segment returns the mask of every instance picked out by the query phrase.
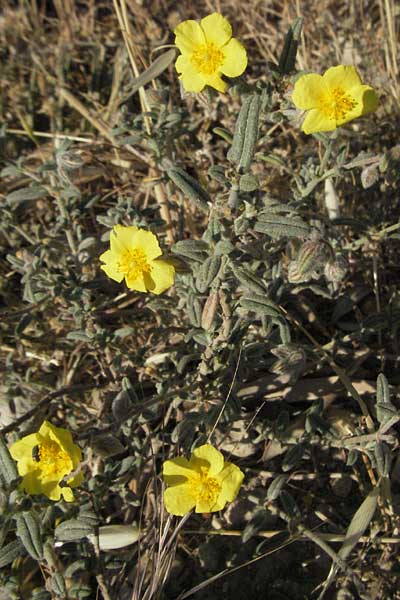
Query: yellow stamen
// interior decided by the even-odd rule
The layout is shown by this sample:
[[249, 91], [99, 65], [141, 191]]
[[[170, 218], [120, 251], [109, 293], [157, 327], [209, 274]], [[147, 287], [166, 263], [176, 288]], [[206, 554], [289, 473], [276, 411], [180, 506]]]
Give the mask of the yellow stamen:
[[151, 271], [151, 267], [148, 262], [145, 254], [143, 250], [139, 249], [129, 249], [124, 252], [121, 256], [117, 266], [118, 271], [122, 273], [126, 276], [131, 280], [135, 280], [143, 273], [147, 273]]
[[198, 498], [202, 503], [206, 502], [211, 505], [215, 504], [217, 500], [221, 490], [221, 486], [219, 482], [214, 478], [209, 476], [207, 467], [201, 467], [201, 473], [192, 479], [191, 483], [193, 491], [193, 495]]
[[207, 42], [206, 44], [199, 46], [191, 56], [191, 62], [199, 72], [205, 75], [213, 75], [222, 64], [225, 58], [224, 54], [213, 42]]
[[350, 95], [345, 93], [343, 89], [339, 88], [335, 88], [330, 91], [329, 95], [324, 95], [321, 101], [320, 109], [329, 118], [335, 119], [336, 121], [340, 121], [346, 118], [346, 116], [350, 111], [354, 109], [357, 103]]
[[69, 455], [54, 441], [50, 440], [47, 440], [40, 444], [38, 452], [39, 459], [38, 463], [42, 472], [46, 478], [55, 479], [63, 477], [66, 474], [71, 472], [73, 468], [73, 464]]

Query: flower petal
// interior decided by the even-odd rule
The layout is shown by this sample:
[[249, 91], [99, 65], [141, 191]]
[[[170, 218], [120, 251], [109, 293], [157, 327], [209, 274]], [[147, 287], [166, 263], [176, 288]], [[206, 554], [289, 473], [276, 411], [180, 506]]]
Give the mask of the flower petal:
[[222, 500], [220, 495], [217, 499], [212, 498], [211, 500], [206, 498], [198, 498], [196, 503], [195, 510], [196, 513], [207, 513], [216, 512], [223, 509], [226, 503], [226, 499], [222, 498]]
[[225, 45], [229, 41], [232, 36], [232, 28], [228, 20], [219, 13], [213, 13], [207, 16], [200, 21], [200, 25], [205, 35], [206, 41], [214, 43], [218, 47]]
[[28, 494], [33, 495], [44, 493], [43, 489], [43, 485], [40, 479], [41, 472], [38, 469], [30, 471], [25, 475], [21, 484], [21, 488], [27, 492]]
[[177, 59], [175, 65], [177, 72], [181, 74], [179, 78], [182, 82], [183, 87], [185, 91], [189, 92], [198, 93], [203, 90], [206, 84], [204, 76], [196, 71], [193, 66], [188, 55], [180, 55]]
[[307, 114], [304, 120], [301, 128], [304, 133], [309, 134], [324, 131], [330, 131], [336, 129], [337, 126], [336, 119], [327, 117], [323, 112], [317, 109], [311, 109]]
[[205, 38], [204, 33], [198, 22], [194, 20], [186, 20], [179, 24], [174, 30], [175, 36], [175, 44], [182, 53], [190, 54], [199, 46], [205, 44]]
[[236, 498], [244, 477], [244, 473], [240, 469], [240, 468], [233, 464], [225, 461], [223, 470], [218, 475], [216, 478], [222, 487], [219, 499], [222, 503], [222, 500], [231, 502]]
[[70, 487], [66, 486], [63, 487], [59, 489], [61, 489], [61, 495], [67, 503], [68, 502], [73, 502], [74, 500], [74, 494]]
[[48, 421], [44, 421], [40, 429], [39, 428], [39, 433], [45, 437], [48, 437], [54, 441], [68, 454], [70, 454], [70, 451], [74, 445], [72, 440], [72, 436], [70, 431], [55, 426]]
[[36, 432], [32, 434], [28, 435], [19, 440], [15, 442], [10, 446], [9, 451], [13, 459], [17, 461], [32, 456], [32, 451], [33, 447], [37, 445], [41, 441]]
[[361, 80], [356, 68], [351, 65], [338, 65], [330, 68], [322, 75], [323, 79], [329, 88], [340, 88], [347, 93], [353, 87], [361, 85]]
[[220, 75], [218, 72], [211, 76], [206, 76], [205, 80], [206, 84], [220, 92], [223, 93], [225, 92], [228, 86], [226, 82], [222, 80]]
[[165, 461], [163, 467], [163, 479], [166, 484], [171, 485], [177, 485], [185, 483], [189, 479], [193, 478], [196, 474], [191, 467], [190, 463], [186, 458], [182, 457], [178, 457]]
[[236, 38], [232, 38], [223, 48], [222, 50], [225, 56], [224, 61], [220, 68], [223, 74], [229, 77], [236, 77], [242, 74], [245, 70], [247, 66], [247, 54], [244, 47]]
[[81, 485], [84, 480], [84, 476], [81, 470], [75, 476], [67, 480], [67, 482], [68, 486], [72, 487], [76, 487], [80, 485]]
[[[119, 283], [123, 280], [124, 276], [124, 274], [119, 272], [115, 266], [110, 262], [107, 264], [103, 264], [102, 263], [101, 268], [107, 275], [109, 277], [115, 281]], [[106, 251], [109, 252], [111, 251]]]
[[172, 515], [183, 516], [192, 510], [196, 504], [196, 499], [193, 494], [192, 488], [190, 484], [183, 484], [167, 488], [164, 492], [164, 502], [166, 510]]
[[155, 294], [160, 294], [174, 284], [175, 270], [173, 265], [164, 260], [159, 259], [152, 262], [151, 269], [151, 273], [144, 273], [144, 280], [148, 290]]
[[209, 475], [214, 476], [222, 471], [224, 464], [224, 459], [222, 453], [220, 452], [210, 444], [205, 444], [195, 449], [190, 460], [190, 465], [197, 471], [201, 471], [200, 467], [207, 467], [209, 470]]
[[139, 276], [135, 277], [129, 277], [129, 275], [125, 275], [125, 280], [126, 284], [129, 289], [142, 292], [146, 292], [147, 290], [145, 282], [143, 273], [141, 272]]
[[[375, 111], [377, 108], [379, 103], [379, 99], [377, 93], [372, 87], [368, 86], [361, 86], [362, 90], [362, 96], [363, 108], [362, 115], [365, 115]], [[352, 91], [349, 92], [352, 93]]]
[[129, 226], [115, 225], [113, 229], [110, 234], [110, 244], [111, 252], [118, 254], [132, 247], [132, 237], [139, 229], [135, 226]]
[[35, 493], [41, 493], [45, 495], [50, 499], [54, 501], [58, 501], [62, 497], [68, 502], [72, 502], [74, 499], [74, 495], [71, 489], [67, 486], [61, 487], [57, 481], [47, 481], [42, 483], [40, 492]]
[[292, 96], [292, 100], [297, 108], [304, 110], [315, 108], [319, 105], [321, 95], [327, 92], [327, 87], [321, 75], [315, 74], [307, 74], [302, 76], [295, 82]]
[[351, 111], [347, 112], [344, 119], [338, 121], [338, 125], [341, 125], [363, 115], [368, 114], [376, 110], [378, 103], [378, 98], [374, 89], [366, 85], [361, 85], [354, 88], [348, 92], [348, 95], [355, 101], [356, 105]]
[[150, 261], [162, 255], [162, 251], [161, 250], [156, 236], [150, 231], [142, 229], [138, 229], [132, 236], [130, 248], [135, 249], [141, 250], [145, 255], [147, 260]]
[[124, 274], [119, 271], [119, 258], [120, 254], [107, 250], [99, 257], [101, 261], [105, 263], [100, 266], [103, 271], [112, 279], [119, 283], [124, 279]]

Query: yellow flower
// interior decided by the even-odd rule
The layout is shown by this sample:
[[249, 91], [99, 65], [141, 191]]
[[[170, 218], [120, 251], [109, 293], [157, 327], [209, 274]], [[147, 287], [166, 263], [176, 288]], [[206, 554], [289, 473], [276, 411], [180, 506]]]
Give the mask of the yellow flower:
[[232, 37], [232, 27], [225, 17], [218, 13], [214, 13], [202, 19], [199, 24], [196, 20], [188, 20], [181, 23], [175, 28], [175, 43], [181, 53], [176, 62], [175, 67], [180, 76], [184, 89], [189, 92], [200, 92], [207, 84], [221, 92], [225, 92], [228, 84], [221, 79], [221, 74], [231, 77], [237, 77], [243, 73], [247, 65], [247, 56], [246, 51], [242, 45], [237, 39]]
[[43, 494], [52, 500], [58, 501], [61, 496], [68, 502], [74, 501], [74, 495], [70, 487], [75, 487], [81, 484], [83, 480], [83, 476], [81, 472], [73, 474], [70, 478], [66, 477], [78, 468], [82, 459], [82, 454], [80, 448], [72, 442], [72, 437], [70, 432], [62, 428], [59, 428], [44, 420], [38, 432], [26, 436], [12, 444], [9, 450], [12, 457], [16, 460], [19, 474], [23, 479], [21, 486], [27, 493], [32, 495]]
[[100, 260], [106, 264], [100, 266], [108, 276], [119, 283], [125, 278], [126, 285], [130, 289], [143, 292], [150, 291], [156, 294], [160, 294], [168, 288], [173, 285], [175, 272], [173, 265], [164, 260], [158, 259], [162, 254], [157, 238], [153, 233], [133, 226], [126, 226], [116, 225], [110, 235], [110, 248], [100, 256]]
[[223, 455], [211, 445], [207, 444], [195, 449], [189, 461], [182, 456], [165, 462], [163, 466], [163, 480], [169, 486], [164, 493], [164, 501], [166, 509], [170, 514], [182, 516], [195, 508], [196, 513], [207, 513], [222, 510], [227, 502], [231, 502], [236, 498], [244, 476], [243, 472], [234, 464], [224, 461]]
[[309, 111], [303, 121], [302, 130], [307, 134], [324, 131], [330, 131], [360, 116], [368, 114], [376, 109], [378, 100], [375, 90], [370, 86], [362, 85], [360, 77], [355, 67], [339, 65], [328, 69], [322, 76], [318, 74], [307, 74], [300, 77], [295, 84], [292, 99], [297, 108]]

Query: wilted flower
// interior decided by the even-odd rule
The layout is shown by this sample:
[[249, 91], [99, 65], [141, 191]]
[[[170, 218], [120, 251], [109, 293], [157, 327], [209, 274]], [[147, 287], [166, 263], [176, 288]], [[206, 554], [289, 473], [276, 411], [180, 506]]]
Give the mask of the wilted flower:
[[330, 131], [356, 118], [374, 111], [377, 107], [378, 99], [375, 90], [370, 86], [362, 85], [360, 77], [355, 67], [340, 65], [328, 69], [322, 76], [318, 74], [307, 74], [302, 76], [295, 82], [292, 100], [297, 108], [308, 111], [302, 125], [302, 131], [307, 134], [325, 131]]
[[173, 515], [182, 516], [189, 512], [194, 508], [196, 513], [206, 513], [215, 512], [223, 509], [227, 502], [231, 502], [236, 498], [244, 476], [243, 472], [236, 466], [229, 462], [225, 462], [222, 453], [207, 443], [195, 449], [190, 459], [179, 457], [166, 461], [163, 466], [163, 480], [169, 486], [164, 493], [164, 502], [167, 511]]
[[246, 51], [242, 45], [237, 39], [232, 37], [232, 27], [225, 17], [218, 13], [214, 13], [202, 19], [199, 24], [196, 20], [187, 20], [179, 24], [175, 29], [175, 43], [181, 53], [177, 60], [175, 65], [185, 90], [189, 92], [200, 92], [207, 84], [221, 92], [225, 92], [228, 84], [221, 79], [221, 74], [230, 77], [237, 77], [243, 73], [247, 65], [247, 56]]
[[108, 276], [119, 283], [124, 279], [128, 288], [143, 292], [150, 291], [156, 294], [160, 294], [174, 284], [175, 267], [166, 261], [158, 258], [162, 253], [156, 236], [149, 231], [141, 229], [135, 226], [129, 226], [115, 225], [110, 235], [110, 248], [99, 257], [104, 264], [100, 266]]
[[43, 494], [52, 500], [59, 500], [61, 496], [68, 502], [74, 501], [74, 495], [71, 488], [82, 484], [83, 476], [81, 472], [75, 473], [82, 459], [81, 449], [73, 443], [71, 433], [63, 428], [59, 428], [44, 420], [38, 432], [26, 436], [12, 444], [9, 450], [12, 457], [16, 460], [19, 474], [23, 479], [21, 486], [27, 493], [32, 495]]

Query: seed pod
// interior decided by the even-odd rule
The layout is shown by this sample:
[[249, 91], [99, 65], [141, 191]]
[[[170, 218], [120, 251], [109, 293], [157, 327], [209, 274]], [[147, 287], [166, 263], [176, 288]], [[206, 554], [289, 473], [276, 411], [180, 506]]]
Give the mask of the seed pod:
[[328, 261], [325, 266], [324, 272], [325, 276], [328, 281], [333, 283], [337, 283], [343, 280], [348, 270], [348, 264], [346, 260], [343, 256], [339, 255], [332, 261]]
[[302, 276], [313, 273], [313, 272], [321, 267], [327, 260], [327, 247], [325, 243], [318, 241], [308, 240], [302, 244], [296, 258], [298, 273]]
[[213, 325], [216, 313], [219, 303], [219, 296], [218, 292], [211, 292], [206, 301], [203, 310], [201, 318], [201, 326], [205, 331], [209, 331], [213, 329]]
[[[99, 528], [98, 536], [99, 548], [104, 551], [122, 548], [132, 544], [139, 539], [139, 530], [136, 524], [134, 523], [131, 525], [107, 525]], [[94, 544], [94, 535], [89, 535], [88, 538]]]

